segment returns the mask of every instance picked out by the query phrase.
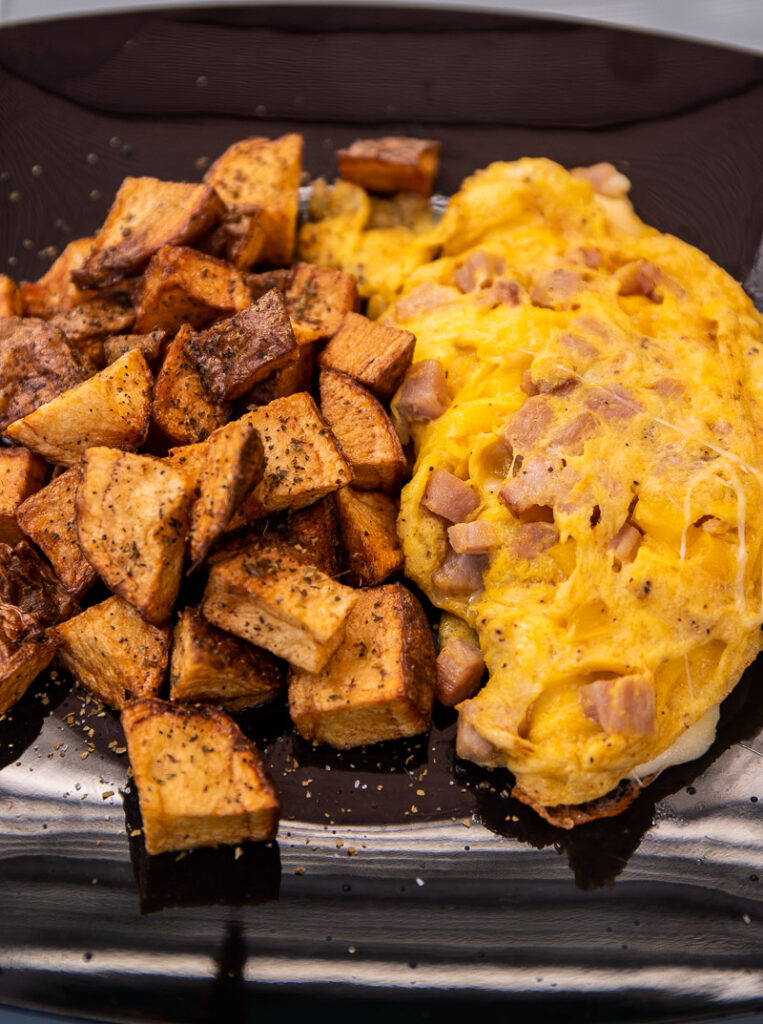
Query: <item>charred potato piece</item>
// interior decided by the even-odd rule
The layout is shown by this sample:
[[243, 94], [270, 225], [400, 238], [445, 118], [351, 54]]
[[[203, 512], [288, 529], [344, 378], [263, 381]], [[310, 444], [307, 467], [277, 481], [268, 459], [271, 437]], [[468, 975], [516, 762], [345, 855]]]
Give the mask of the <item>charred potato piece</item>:
[[13, 546], [24, 538], [18, 523], [17, 517], [21, 505], [44, 485], [49, 468], [44, 461], [25, 449], [0, 448], [0, 542]]
[[158, 628], [146, 622], [132, 605], [115, 595], [57, 626], [55, 633], [62, 641], [58, 656], [61, 663], [83, 686], [110, 707], [120, 709], [132, 699], [157, 695], [168, 665], [170, 627]]
[[281, 687], [282, 673], [275, 659], [268, 653], [210, 625], [197, 609], [187, 608], [182, 612], [174, 629], [170, 673], [170, 699], [174, 701], [188, 701], [217, 704], [228, 710], [237, 710], [257, 706], [273, 698]]
[[132, 350], [94, 376], [57, 396], [28, 415], [10, 424], [6, 429], [6, 435], [50, 461], [67, 466], [75, 465], [88, 447], [103, 445], [118, 448], [133, 449], [139, 447], [145, 439], [150, 421], [152, 377], [144, 357], [139, 350]]
[[95, 368], [102, 369], [106, 364], [104, 353], [104, 337], [129, 330], [135, 321], [135, 310], [129, 296], [124, 293], [117, 293], [94, 297], [65, 312], [54, 314], [49, 321], [50, 325], [61, 330], [68, 344], [86, 361], [91, 362]]
[[204, 327], [214, 320], [244, 309], [252, 303], [250, 293], [243, 278], [237, 271], [221, 261], [184, 246], [163, 246], [151, 259], [143, 275], [137, 299], [136, 331], [142, 333], [161, 328], [173, 336], [185, 322], [196, 328]]
[[61, 332], [40, 319], [11, 317], [0, 320], [0, 430], [4, 430], [7, 425], [31, 413], [63, 392], [84, 380], [85, 374], [81, 364], [72, 351]]
[[206, 185], [166, 182], [150, 177], [126, 177], [120, 187], [105, 221], [80, 267], [73, 270], [71, 275], [75, 284], [82, 288], [103, 288], [139, 271], [160, 248], [169, 245], [180, 245], [191, 241], [202, 234], [222, 216], [222, 206], [213, 189]]
[[397, 535], [396, 526], [398, 507], [396, 502], [385, 494], [356, 492], [353, 488], [348, 487], [336, 492], [335, 499], [342, 537], [347, 551], [349, 568], [360, 585], [371, 586], [382, 582], [395, 572], [402, 571], [404, 563], [403, 551]]
[[284, 542], [263, 538], [251, 538], [249, 544], [230, 558], [212, 565], [202, 604], [202, 612], [209, 621], [309, 671], [319, 671], [341, 641], [347, 616], [357, 598], [356, 592], [332, 580], [313, 566], [308, 565]]
[[49, 626], [55, 625], [79, 612], [79, 607], [52, 571], [29, 544], [23, 541], [12, 548], [0, 542], [0, 638], [10, 642], [22, 642], [26, 640], [39, 638]]
[[354, 379], [332, 370], [322, 370], [320, 378], [321, 411], [350, 465], [353, 473], [353, 487], [358, 490], [394, 492], [398, 490], [407, 469], [407, 463], [397, 434], [387, 414], [377, 399]]
[[166, 332], [162, 330], [155, 330], [146, 334], [119, 334], [106, 338], [103, 343], [104, 359], [107, 365], [114, 362], [127, 352], [137, 349], [142, 352], [149, 366], [153, 367], [158, 361], [166, 338]]
[[246, 275], [246, 282], [253, 300], [257, 300], [274, 288], [286, 293], [292, 279], [293, 273], [293, 267], [284, 267], [253, 274]]
[[295, 336], [300, 345], [331, 338], [340, 327], [346, 314], [357, 309], [359, 301], [355, 277], [348, 273], [307, 263], [298, 263], [293, 266], [291, 279], [285, 293], [286, 308], [293, 323]]
[[83, 554], [79, 544], [76, 523], [75, 499], [81, 476], [81, 467], [73, 466], [25, 501], [18, 510], [17, 519], [20, 528], [36, 544], [49, 560], [61, 582], [72, 595], [78, 598], [84, 595], [97, 579], [97, 575]]
[[344, 640], [321, 671], [314, 673], [293, 667], [289, 673], [289, 711], [299, 734], [306, 739], [343, 749], [415, 735], [430, 728], [435, 678], [435, 651], [430, 629], [422, 607], [413, 595], [400, 584], [392, 584], [358, 592], [358, 599], [348, 618]]
[[23, 311], [23, 305], [21, 297], [20, 289], [12, 279], [6, 275], [0, 273], [0, 318], [21, 316]]
[[141, 811], [146, 849], [151, 854], [253, 840], [267, 840], [275, 837], [280, 813], [279, 799], [257, 749], [222, 710], [209, 706], [187, 706], [146, 698], [130, 704], [123, 710], [121, 718]]
[[321, 367], [340, 371], [357, 380], [371, 391], [382, 401], [388, 400], [395, 392], [411, 363], [415, 344], [415, 336], [410, 332], [394, 327], [377, 323], [351, 311], [346, 316], [340, 328], [320, 355], [319, 360]]
[[386, 137], [381, 139], [357, 140], [348, 148], [337, 151], [340, 175], [343, 179], [360, 185], [369, 191], [384, 194], [393, 194], [399, 192], [413, 192], [430, 197], [439, 167], [440, 142], [402, 137]]
[[183, 325], [169, 347], [155, 384], [152, 414], [155, 425], [169, 441], [179, 445], [189, 444], [203, 439], [225, 423], [230, 412], [230, 405], [224, 402], [218, 403], [211, 398], [202, 382], [195, 364], [186, 350], [186, 342], [194, 333], [190, 325]]
[[35, 282], [22, 282], [20, 288], [24, 316], [40, 317], [46, 319], [55, 314], [67, 311], [95, 295], [94, 291], [80, 289], [71, 278], [72, 271], [78, 269], [93, 246], [94, 238], [84, 237], [69, 243], [43, 276]]
[[279, 536], [283, 536], [298, 554], [303, 555], [306, 562], [315, 566], [328, 576], [335, 577], [339, 574], [341, 567], [339, 555], [339, 532], [333, 494], [329, 495], [300, 510], [293, 512], [287, 512], [287, 519]]
[[186, 350], [195, 362], [201, 379], [211, 397], [217, 402], [228, 401], [241, 396], [259, 380], [263, 379], [273, 372], [296, 360], [297, 348], [290, 320], [287, 314], [282, 294], [274, 289], [243, 311], [205, 331], [190, 336], [186, 342]]
[[46, 637], [37, 640], [23, 643], [7, 643], [0, 638], [0, 715], [4, 713], [21, 698], [35, 678], [50, 664], [60, 645], [60, 641]]
[[313, 379], [315, 356], [315, 345], [310, 343], [298, 344], [296, 361], [290, 363], [275, 371], [253, 386], [243, 397], [243, 401], [249, 406], [257, 406], [266, 405], [278, 398], [286, 397], [304, 391], [310, 390]]
[[238, 230], [231, 236], [232, 242], [228, 248], [228, 258], [243, 270], [256, 262], [281, 266], [291, 261], [294, 250], [303, 143], [302, 136], [295, 134], [287, 134], [275, 140], [259, 137], [253, 137], [236, 142], [215, 161], [205, 175], [205, 181], [214, 188], [225, 206], [228, 218], [239, 217]]
[[84, 555], [109, 588], [134, 605], [146, 620], [157, 626], [170, 616], [178, 591], [183, 567], [184, 541], [188, 527], [188, 498], [183, 475], [161, 460], [102, 447], [88, 449], [84, 457], [82, 478], [75, 501], [78, 536]]

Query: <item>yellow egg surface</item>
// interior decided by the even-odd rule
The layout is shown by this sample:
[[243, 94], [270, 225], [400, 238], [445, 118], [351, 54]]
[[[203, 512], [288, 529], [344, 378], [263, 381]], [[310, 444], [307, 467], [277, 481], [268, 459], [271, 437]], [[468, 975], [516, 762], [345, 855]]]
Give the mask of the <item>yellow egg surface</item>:
[[[477, 632], [490, 677], [484, 688], [458, 710], [480, 741], [474, 760], [511, 769], [523, 794], [541, 805], [578, 804], [599, 798], [675, 742], [728, 694], [761, 647], [762, 585], [763, 380], [761, 318], [738, 283], [696, 248], [641, 223], [627, 199], [605, 200], [588, 183], [547, 159], [526, 159], [492, 165], [467, 179], [437, 224], [423, 211], [377, 214], [364, 190], [340, 182], [315, 221], [302, 228], [301, 256], [356, 272], [371, 314], [416, 333], [415, 360], [438, 359], [446, 371], [450, 406], [439, 419], [411, 425], [416, 457], [412, 480], [403, 490], [399, 523], [408, 574], [439, 607], [465, 620]], [[420, 504], [431, 474], [437, 468], [449, 470], [476, 491], [480, 505], [468, 518], [488, 520], [497, 541], [483, 558], [483, 588], [468, 595], [444, 594], [432, 579], [448, 554], [448, 522]], [[654, 702], [653, 724], [645, 730], [619, 729], [592, 716], [583, 696], [592, 683], [633, 677]]]

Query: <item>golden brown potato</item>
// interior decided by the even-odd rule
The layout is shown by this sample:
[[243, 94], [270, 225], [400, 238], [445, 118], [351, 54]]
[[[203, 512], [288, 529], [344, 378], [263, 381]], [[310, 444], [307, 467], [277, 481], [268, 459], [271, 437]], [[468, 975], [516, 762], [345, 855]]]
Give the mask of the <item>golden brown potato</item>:
[[18, 510], [17, 519], [20, 528], [41, 550], [49, 560], [61, 582], [72, 595], [78, 598], [84, 595], [97, 579], [97, 575], [83, 554], [79, 544], [76, 523], [75, 499], [81, 476], [81, 466], [73, 466], [25, 501]]
[[22, 315], [23, 305], [19, 288], [11, 278], [4, 274], [0, 274], [0, 318], [13, 317]]
[[185, 342], [187, 354], [194, 360], [201, 379], [212, 399], [218, 402], [227, 401], [241, 396], [258, 381], [264, 379], [271, 373], [297, 360], [297, 348], [290, 320], [285, 308], [283, 295], [274, 289], [240, 313], [204, 331], [190, 335]]
[[163, 246], [151, 259], [143, 275], [137, 298], [137, 314], [135, 330], [142, 334], [160, 328], [173, 336], [185, 322], [196, 328], [205, 327], [214, 320], [247, 308], [251, 302], [250, 292], [241, 274], [221, 261], [184, 246]]
[[149, 177], [126, 177], [120, 187], [105, 221], [80, 267], [73, 269], [71, 275], [75, 284], [82, 288], [103, 288], [139, 271], [162, 246], [184, 244], [203, 234], [222, 214], [222, 206], [214, 191], [206, 185], [168, 182]]
[[435, 654], [431, 631], [422, 607], [413, 595], [399, 583], [357, 592], [359, 598], [348, 618], [344, 640], [322, 670], [314, 673], [293, 667], [289, 673], [289, 711], [299, 734], [307, 739], [342, 749], [415, 735], [430, 727], [435, 679]]
[[393, 492], [398, 490], [407, 469], [407, 463], [397, 434], [385, 410], [374, 396], [355, 380], [337, 371], [323, 370], [320, 375], [321, 411], [352, 469], [354, 489], [360, 490]]
[[164, 460], [174, 469], [181, 473], [185, 481], [187, 494], [189, 501], [189, 506], [200, 496], [200, 478], [205, 465], [208, 451], [207, 440], [195, 443], [171, 448]]
[[60, 645], [60, 641], [46, 637], [23, 643], [9, 643], [0, 638], [0, 715], [4, 713], [21, 698], [35, 678], [49, 665]]
[[25, 416], [85, 379], [83, 367], [70, 348], [61, 332], [39, 319], [11, 317], [0, 320], [0, 431], [4, 429], [8, 424]]
[[114, 362], [127, 352], [138, 348], [143, 354], [149, 366], [153, 367], [158, 361], [166, 340], [166, 332], [162, 330], [155, 330], [146, 334], [119, 334], [105, 338], [103, 342], [104, 360], [107, 365]]
[[103, 447], [93, 447], [84, 454], [82, 479], [75, 500], [78, 536], [84, 555], [109, 588], [134, 605], [145, 619], [154, 624], [161, 624], [170, 616], [178, 591], [182, 572], [186, 532], [188, 528], [188, 500], [184, 476], [162, 460]]
[[24, 316], [47, 318], [55, 314], [69, 310], [95, 295], [94, 291], [80, 289], [71, 278], [72, 271], [78, 269], [93, 246], [94, 238], [84, 237], [69, 243], [43, 276], [35, 282], [22, 282], [20, 288]]
[[357, 309], [359, 301], [355, 277], [348, 273], [307, 263], [296, 263], [292, 269], [292, 276], [285, 293], [286, 308], [293, 322], [295, 337], [300, 345], [329, 339], [339, 330], [346, 314]]
[[133, 776], [138, 793], [146, 848], [149, 854], [273, 838], [276, 833], [280, 811], [279, 799], [258, 751], [224, 712], [214, 707], [172, 704], [147, 697], [128, 705], [121, 714]]
[[198, 477], [198, 496], [191, 509], [190, 546], [191, 565], [194, 569], [203, 561], [212, 545], [226, 529], [236, 509], [243, 499], [262, 478], [265, 465], [262, 444], [256, 429], [250, 424], [239, 419], [219, 429], [204, 443], [206, 450], [202, 469]]
[[48, 466], [44, 461], [25, 449], [8, 448], [0, 447], [0, 542], [13, 546], [24, 538], [17, 520], [17, 516], [21, 505], [44, 485], [48, 472]]
[[386, 137], [378, 139], [357, 140], [348, 148], [337, 151], [340, 175], [343, 179], [360, 185], [369, 191], [384, 194], [393, 194], [399, 192], [413, 192], [428, 196], [432, 194], [433, 184], [439, 169], [439, 154], [441, 146], [438, 141], [399, 137]]
[[415, 344], [415, 336], [410, 332], [394, 327], [377, 323], [351, 311], [346, 316], [340, 328], [320, 355], [319, 362], [322, 367], [340, 371], [356, 379], [375, 394], [382, 402], [388, 400], [395, 392], [411, 363]]
[[188, 701], [217, 704], [230, 711], [257, 706], [273, 698], [280, 688], [282, 681], [282, 674], [277, 662], [268, 652], [254, 647], [242, 640], [210, 625], [197, 609], [187, 608], [182, 612], [174, 629], [170, 671], [170, 699], [174, 701]]
[[294, 250], [303, 143], [302, 136], [295, 134], [288, 134], [274, 140], [260, 137], [253, 137], [236, 142], [215, 161], [205, 175], [205, 181], [214, 188], [225, 206], [228, 218], [236, 224], [236, 216], [240, 217], [228, 251], [228, 258], [243, 270], [256, 262], [280, 266], [290, 263]]
[[88, 299], [68, 311], [57, 313], [49, 318], [50, 326], [60, 329], [71, 348], [96, 368], [101, 369], [107, 364], [104, 355], [104, 340], [107, 336], [129, 330], [135, 321], [135, 310], [129, 295], [121, 292], [115, 292]]
[[211, 399], [202, 382], [194, 362], [185, 350], [186, 341], [195, 333], [189, 325], [183, 325], [169, 347], [155, 383], [152, 414], [155, 425], [169, 441], [179, 445], [184, 445], [202, 440], [227, 421], [230, 410], [230, 403], [218, 403]]
[[348, 483], [352, 476], [350, 468], [309, 393], [298, 393], [275, 401], [250, 412], [241, 418], [258, 429], [267, 462], [264, 477], [242, 504], [231, 520], [230, 529], [238, 528], [267, 513], [287, 508], [296, 509], [304, 507]]
[[144, 357], [139, 350], [132, 350], [94, 376], [57, 396], [28, 415], [10, 424], [5, 431], [7, 435], [50, 461], [67, 466], [75, 465], [88, 447], [103, 445], [118, 448], [135, 449], [145, 440], [150, 420], [152, 377]]
[[278, 533], [307, 563], [315, 566], [328, 576], [335, 577], [340, 573], [341, 565], [339, 554], [339, 533], [333, 494], [329, 495], [304, 508], [293, 512], [287, 512], [285, 522], [278, 528]]
[[253, 274], [247, 274], [245, 278], [253, 300], [257, 300], [274, 287], [285, 294], [292, 280], [293, 272], [293, 267], [283, 267]]
[[242, 204], [237, 210], [226, 211], [219, 225], [206, 235], [197, 244], [199, 248], [213, 256], [223, 258], [235, 267], [244, 270], [251, 266], [259, 258], [266, 241], [266, 230], [263, 218], [263, 206]]
[[402, 547], [398, 539], [396, 528], [398, 504], [384, 493], [358, 492], [347, 486], [336, 493], [335, 500], [342, 538], [347, 551], [349, 567], [357, 581], [362, 585], [371, 586], [382, 582], [395, 572], [402, 571], [404, 562]]
[[158, 628], [146, 622], [132, 605], [116, 595], [57, 626], [54, 633], [63, 641], [58, 656], [61, 663], [84, 687], [109, 706], [120, 709], [133, 698], [156, 696], [160, 688], [168, 665], [170, 632], [169, 627]]
[[266, 405], [277, 399], [311, 389], [313, 379], [315, 356], [315, 345], [310, 343], [298, 344], [296, 360], [275, 371], [253, 386], [242, 398], [248, 407]]
[[37, 553], [25, 540], [13, 547], [0, 543], [0, 639], [13, 643], [40, 638], [49, 626], [55, 625], [80, 611], [77, 603]]
[[341, 641], [346, 618], [357, 598], [355, 591], [332, 580], [313, 566], [308, 565], [286, 544], [276, 539], [252, 537], [248, 545], [230, 558], [212, 565], [202, 604], [202, 612], [209, 621], [303, 668], [318, 672]]

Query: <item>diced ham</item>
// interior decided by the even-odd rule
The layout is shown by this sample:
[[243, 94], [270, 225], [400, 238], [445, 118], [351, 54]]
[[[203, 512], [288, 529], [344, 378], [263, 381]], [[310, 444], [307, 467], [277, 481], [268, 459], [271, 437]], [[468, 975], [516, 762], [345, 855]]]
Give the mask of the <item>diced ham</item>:
[[598, 724], [608, 734], [617, 733], [635, 737], [653, 734], [655, 723], [656, 700], [653, 682], [645, 674], [633, 674], [600, 680], [581, 686], [580, 695], [581, 707], [584, 715]]
[[444, 306], [450, 305], [460, 297], [460, 293], [452, 287], [440, 285], [428, 280], [415, 289], [408, 295], [398, 300], [395, 306], [396, 318], [400, 320], [406, 320], [416, 316]]
[[540, 390], [535, 382], [530, 369], [528, 368], [522, 372], [520, 383], [520, 389], [528, 396], [533, 397], [539, 394]]
[[598, 429], [598, 422], [590, 412], [584, 412], [575, 416], [564, 425], [551, 439], [549, 443], [550, 450], [573, 455], [582, 454], [585, 441], [596, 433]]
[[563, 310], [569, 309], [573, 303], [573, 299], [581, 283], [581, 276], [579, 272], [568, 268], [557, 268], [538, 277], [530, 296], [533, 305], [548, 309]]
[[612, 336], [609, 328], [592, 315], [586, 313], [579, 316], [572, 324], [573, 328], [579, 329], [595, 335], [605, 340], [609, 340]]
[[448, 404], [445, 372], [440, 362], [435, 359], [418, 361], [410, 366], [396, 397], [395, 403], [398, 414], [410, 421], [430, 421], [439, 417], [446, 411]]
[[517, 524], [509, 549], [510, 556], [515, 560], [526, 560], [531, 561], [557, 543], [559, 539], [559, 532], [554, 524], [545, 522], [533, 522]]
[[525, 460], [517, 476], [506, 482], [499, 492], [499, 496], [507, 505], [512, 513], [517, 517], [537, 506], [553, 507], [559, 498], [567, 493], [578, 477], [565, 463], [561, 457], [536, 455]]
[[497, 539], [492, 525], [486, 519], [477, 519], [467, 523], [461, 522], [448, 528], [448, 536], [449, 542], [454, 551], [459, 554], [486, 554], [496, 543]]
[[637, 402], [626, 388], [618, 384], [614, 384], [608, 387], [595, 387], [588, 390], [585, 399], [587, 407], [607, 420], [628, 420], [642, 410], [642, 406]]
[[581, 264], [591, 269], [598, 269], [602, 261], [602, 254], [598, 248], [591, 246], [581, 246], [569, 249], [565, 254], [566, 258], [575, 263]]
[[662, 279], [661, 271], [653, 264], [642, 258], [622, 266], [616, 275], [619, 280], [619, 294], [625, 296], [642, 296], [657, 304], [662, 303], [663, 297], [654, 291]]
[[500, 276], [505, 270], [505, 261], [501, 256], [481, 250], [477, 250], [469, 255], [453, 274], [453, 281], [462, 292], [467, 293], [477, 289], [488, 288], [493, 282], [495, 277]]
[[583, 338], [576, 334], [568, 332], [564, 332], [559, 337], [559, 342], [572, 354], [584, 360], [588, 361], [596, 359], [600, 354], [599, 349]]
[[712, 536], [720, 536], [728, 532], [729, 528], [729, 523], [714, 516], [710, 515], [706, 515], [697, 520], [693, 525], [702, 529]]
[[497, 751], [494, 745], [479, 733], [469, 720], [470, 703], [467, 703], [460, 708], [458, 722], [456, 742], [456, 753], [458, 757], [480, 763], [488, 763]]
[[421, 503], [432, 512], [454, 523], [462, 523], [480, 505], [480, 498], [471, 487], [448, 470], [437, 468], [430, 475]]
[[674, 400], [682, 397], [685, 391], [685, 387], [679, 380], [670, 377], [666, 377], [658, 380], [651, 386], [661, 397]]
[[533, 396], [528, 398], [510, 420], [502, 432], [502, 436], [515, 452], [525, 452], [535, 446], [546, 433], [554, 419], [554, 412], [550, 401], [544, 396]]
[[631, 183], [627, 177], [616, 169], [614, 165], [608, 162], [600, 162], [590, 166], [582, 166], [573, 168], [570, 173], [574, 176], [588, 180], [592, 185], [595, 192], [610, 198], [620, 198], [626, 195], [630, 189]]
[[609, 546], [620, 565], [632, 562], [635, 558], [641, 542], [642, 535], [638, 528], [627, 520], [611, 540]]
[[437, 678], [435, 690], [435, 696], [438, 701], [446, 706], [451, 707], [474, 695], [478, 688], [484, 672], [485, 662], [479, 647], [467, 640], [459, 638], [452, 638], [445, 645], [438, 655], [436, 662]]
[[517, 282], [503, 279], [499, 279], [490, 286], [480, 290], [477, 294], [476, 301], [481, 306], [490, 306], [494, 307], [499, 305], [516, 306], [520, 304], [520, 288]]
[[466, 598], [481, 591], [483, 587], [483, 574], [486, 564], [485, 556], [465, 554], [458, 554], [450, 548], [447, 555], [441, 566], [432, 573], [432, 581], [440, 596]]

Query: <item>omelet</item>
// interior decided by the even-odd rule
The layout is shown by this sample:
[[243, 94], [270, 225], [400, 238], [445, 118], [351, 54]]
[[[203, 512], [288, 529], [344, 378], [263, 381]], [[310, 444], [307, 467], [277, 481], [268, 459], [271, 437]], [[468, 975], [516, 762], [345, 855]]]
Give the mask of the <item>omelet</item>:
[[[301, 257], [354, 272], [371, 315], [416, 334], [415, 361], [442, 368], [447, 392], [446, 410], [434, 419], [407, 418], [400, 392], [392, 404], [398, 423], [411, 437], [415, 453], [413, 476], [402, 492], [399, 526], [407, 573], [438, 607], [458, 617], [476, 634], [489, 673], [479, 694], [459, 704], [458, 753], [487, 766], [508, 768], [516, 778], [516, 794], [562, 825], [585, 819], [559, 813], [623, 791], [623, 779], [640, 786], [668, 763], [697, 757], [712, 739], [719, 705], [761, 649], [762, 591], [763, 380], [761, 318], [740, 285], [696, 248], [641, 222], [626, 196], [601, 196], [590, 181], [545, 158], [494, 163], [468, 178], [440, 217], [418, 205], [384, 205], [348, 182], [325, 188], [301, 236]], [[464, 511], [447, 515], [428, 497], [437, 471], [472, 491]], [[454, 552], [453, 522], [478, 523], [479, 544]]]

